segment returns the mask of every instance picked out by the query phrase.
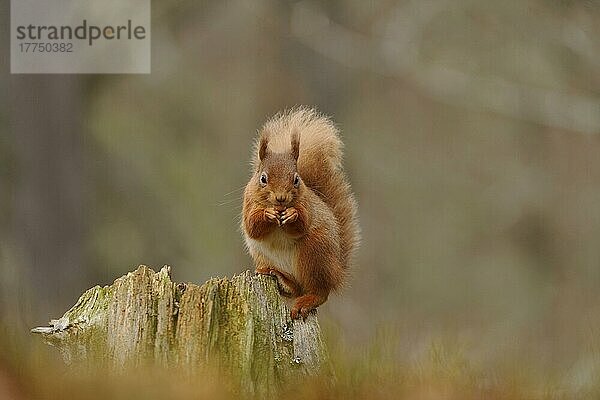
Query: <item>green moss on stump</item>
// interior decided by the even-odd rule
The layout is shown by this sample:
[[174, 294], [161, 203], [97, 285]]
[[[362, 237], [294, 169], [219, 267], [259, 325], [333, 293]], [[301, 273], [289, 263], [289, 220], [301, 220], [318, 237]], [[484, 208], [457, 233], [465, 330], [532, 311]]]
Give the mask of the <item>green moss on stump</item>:
[[273, 278], [254, 274], [247, 271], [230, 279], [212, 279], [202, 285], [172, 283], [169, 266], [165, 266], [157, 273], [145, 266], [140, 266], [137, 270], [119, 278], [110, 286], [91, 288], [82, 295], [75, 305], [58, 320], [53, 320], [50, 327], [34, 328], [32, 332], [42, 335], [47, 343], [57, 347], [67, 363], [120, 368], [151, 362], [166, 366], [179, 367], [192, 372], [208, 365], [217, 365], [225, 372], [233, 376], [246, 391], [259, 395], [269, 394], [286, 380], [321, 373], [326, 364], [326, 354], [316, 315], [310, 315], [306, 321], [292, 321], [289, 316], [289, 309], [279, 294]]

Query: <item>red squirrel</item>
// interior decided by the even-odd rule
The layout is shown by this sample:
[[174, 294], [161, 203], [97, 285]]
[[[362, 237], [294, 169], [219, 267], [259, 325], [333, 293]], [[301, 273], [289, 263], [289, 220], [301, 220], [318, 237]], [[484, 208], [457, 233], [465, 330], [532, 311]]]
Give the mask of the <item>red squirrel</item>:
[[281, 112], [266, 122], [260, 130], [256, 141], [252, 163], [252, 175], [244, 191], [242, 224], [246, 245], [255, 263], [257, 273], [274, 276], [277, 280], [279, 290], [282, 295], [295, 299], [291, 311], [291, 319], [306, 318], [308, 314], [326, 301], [331, 291], [339, 289], [344, 282], [360, 239], [356, 201], [342, 167], [342, 145], [338, 130], [329, 118], [319, 114], [316, 110], [302, 107]]

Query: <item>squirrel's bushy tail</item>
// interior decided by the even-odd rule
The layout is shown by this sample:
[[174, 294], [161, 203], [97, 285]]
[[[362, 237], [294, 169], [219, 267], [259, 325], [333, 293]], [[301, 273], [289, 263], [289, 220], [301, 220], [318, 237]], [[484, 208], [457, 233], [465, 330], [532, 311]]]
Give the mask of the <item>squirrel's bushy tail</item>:
[[[332, 210], [338, 223], [340, 234], [341, 254], [343, 263], [346, 268], [350, 265], [359, 242], [360, 236], [357, 213], [357, 204], [342, 166], [343, 150], [343, 144], [339, 136], [339, 131], [330, 119], [311, 108], [300, 107], [281, 112], [265, 123], [260, 132], [258, 143], [263, 135], [268, 135], [270, 151], [283, 152], [290, 150], [292, 133], [297, 132], [300, 136], [300, 149], [298, 161], [298, 172], [306, 185], [316, 193]], [[258, 149], [254, 161], [256, 167], [259, 162]]]

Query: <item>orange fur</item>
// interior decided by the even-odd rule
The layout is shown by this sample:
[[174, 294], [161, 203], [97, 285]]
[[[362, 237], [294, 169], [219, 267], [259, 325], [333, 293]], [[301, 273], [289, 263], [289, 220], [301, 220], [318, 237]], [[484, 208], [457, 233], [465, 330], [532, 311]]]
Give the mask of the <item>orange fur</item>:
[[359, 229], [357, 217], [357, 205], [342, 167], [342, 143], [339, 137], [339, 132], [330, 119], [309, 108], [296, 108], [279, 114], [266, 122], [260, 131], [256, 142], [253, 160], [253, 174], [244, 191], [243, 214], [243, 229], [247, 247], [257, 266], [257, 272], [270, 274], [276, 277], [282, 290], [298, 298], [291, 312], [294, 318], [306, 315], [325, 301], [332, 290], [336, 290], [342, 285], [359, 242]]

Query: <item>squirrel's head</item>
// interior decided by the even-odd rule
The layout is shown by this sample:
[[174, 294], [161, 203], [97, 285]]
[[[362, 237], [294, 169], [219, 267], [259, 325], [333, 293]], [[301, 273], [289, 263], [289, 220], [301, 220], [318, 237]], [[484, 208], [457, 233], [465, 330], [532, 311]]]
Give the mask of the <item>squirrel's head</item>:
[[262, 200], [274, 207], [284, 209], [293, 205], [298, 196], [304, 188], [302, 181], [297, 171], [297, 162], [299, 155], [299, 134], [295, 131], [291, 136], [291, 147], [289, 151], [278, 153], [271, 151], [268, 147], [269, 142], [268, 135], [263, 134], [260, 139], [258, 151], [260, 161], [258, 168], [254, 177], [258, 193], [260, 193]]

